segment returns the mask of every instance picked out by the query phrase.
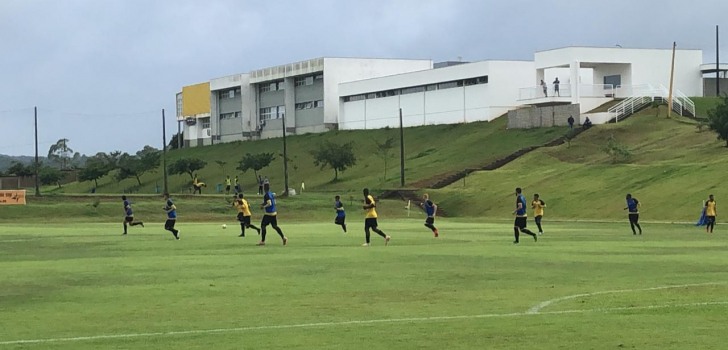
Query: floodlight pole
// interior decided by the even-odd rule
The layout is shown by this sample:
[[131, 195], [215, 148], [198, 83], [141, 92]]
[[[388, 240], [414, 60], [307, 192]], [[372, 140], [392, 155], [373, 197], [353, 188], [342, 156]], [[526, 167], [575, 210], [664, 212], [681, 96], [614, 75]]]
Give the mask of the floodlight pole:
[[164, 195], [169, 193], [168, 189], [167, 168], [167, 160], [166, 155], [167, 151], [166, 138], [166, 130], [165, 115], [165, 111], [166, 110], [162, 109], [162, 120], [163, 142], [162, 146], [163, 154], [163, 177], [164, 191]]
[[39, 187], [39, 162], [38, 139], [38, 132], [37, 111], [37, 107], [34, 107], [34, 122], [35, 136], [34, 134], [35, 142], [35, 164], [34, 168], [35, 186], [35, 196], [40, 197], [41, 195]]
[[720, 64], [719, 45], [719, 27], [720, 26], [716, 25], [716, 96], [720, 96]]
[[282, 120], [283, 132], [282, 136], [283, 142], [283, 153], [284, 175], [284, 181], [285, 189], [284, 196], [289, 196], [289, 181], [288, 166], [287, 149], [286, 134], [286, 130], [285, 113], [283, 113]]
[[403, 121], [402, 110], [400, 107], [399, 111], [400, 133], [400, 152], [401, 170], [400, 168], [401, 176], [401, 187], [405, 187], [405, 155], [404, 142]]

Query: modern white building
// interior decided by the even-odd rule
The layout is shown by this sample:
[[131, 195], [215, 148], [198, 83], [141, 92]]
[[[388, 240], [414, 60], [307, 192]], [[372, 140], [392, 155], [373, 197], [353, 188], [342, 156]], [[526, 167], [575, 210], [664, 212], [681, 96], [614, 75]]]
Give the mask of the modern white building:
[[535, 79], [535, 67], [533, 62], [525, 61], [482, 61], [384, 77], [343, 83], [339, 87], [339, 128], [344, 130], [353, 129], [373, 129], [398, 126], [400, 108], [402, 112], [404, 126], [462, 123], [478, 121], [489, 121], [519, 106], [518, 99], [519, 87], [529, 84]]

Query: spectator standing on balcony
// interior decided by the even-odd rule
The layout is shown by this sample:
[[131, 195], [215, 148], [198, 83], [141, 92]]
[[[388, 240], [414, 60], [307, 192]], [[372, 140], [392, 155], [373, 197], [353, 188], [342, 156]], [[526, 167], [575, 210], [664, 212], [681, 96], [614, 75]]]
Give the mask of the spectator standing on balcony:
[[574, 124], [575, 120], [574, 120], [573, 116], [570, 115], [570, 116], [567, 121], [570, 129], [573, 129]]
[[554, 87], [554, 96], [560, 96], [560, 92], [559, 87], [560, 82], [558, 78], [559, 77], [556, 77], [553, 83]]
[[547, 85], [544, 81], [543, 79], [542, 79], [540, 84], [543, 90], [544, 96], [544, 97], [548, 97], [548, 89]]

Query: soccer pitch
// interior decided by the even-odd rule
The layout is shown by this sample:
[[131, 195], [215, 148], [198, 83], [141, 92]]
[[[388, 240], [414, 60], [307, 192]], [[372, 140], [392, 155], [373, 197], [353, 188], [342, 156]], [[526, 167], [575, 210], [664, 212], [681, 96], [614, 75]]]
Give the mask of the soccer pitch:
[[684, 225], [643, 224], [644, 236], [633, 236], [625, 217], [625, 223], [545, 223], [546, 234], [536, 243], [528, 236], [521, 236], [521, 244], [514, 247], [511, 222], [483, 223], [453, 219], [438, 220], [441, 236], [436, 240], [420, 220], [380, 219], [381, 228], [393, 238], [388, 247], [380, 236], [372, 235], [372, 247], [363, 247], [363, 223], [350, 221], [348, 235], [332, 223], [310, 224], [279, 222], [291, 242], [284, 248], [277, 234], [269, 230], [267, 247], [256, 247], [256, 233], [238, 239], [238, 227], [229, 222], [226, 231], [217, 224], [178, 223], [182, 240], [176, 242], [160, 223], [131, 228], [127, 237], [121, 237], [121, 224], [3, 225], [0, 230], [0, 349], [96, 349], [119, 348], [150, 349], [421, 349], [715, 349], [725, 347], [725, 315], [728, 310], [727, 242], [720, 226], [712, 236], [702, 229]]

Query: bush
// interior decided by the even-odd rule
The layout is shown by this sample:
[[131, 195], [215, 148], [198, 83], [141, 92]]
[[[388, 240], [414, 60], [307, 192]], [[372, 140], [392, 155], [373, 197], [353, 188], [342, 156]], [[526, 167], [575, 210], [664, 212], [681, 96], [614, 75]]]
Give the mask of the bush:
[[612, 135], [607, 139], [607, 143], [603, 146], [601, 150], [609, 155], [613, 164], [624, 163], [628, 163], [631, 159], [632, 154], [630, 150], [623, 144]]

